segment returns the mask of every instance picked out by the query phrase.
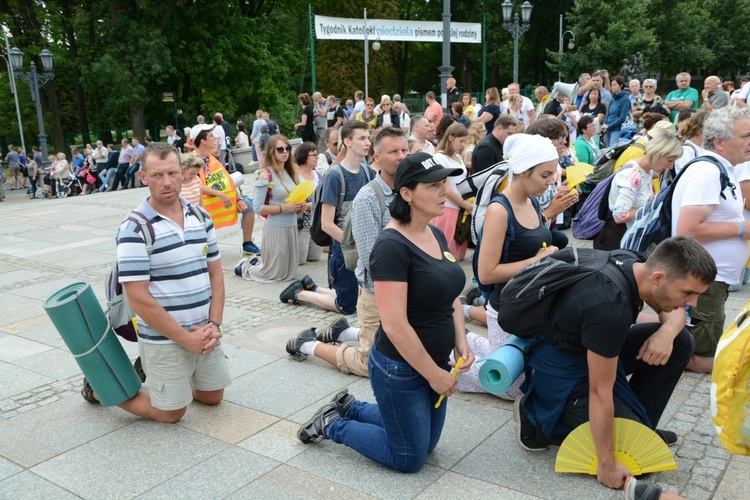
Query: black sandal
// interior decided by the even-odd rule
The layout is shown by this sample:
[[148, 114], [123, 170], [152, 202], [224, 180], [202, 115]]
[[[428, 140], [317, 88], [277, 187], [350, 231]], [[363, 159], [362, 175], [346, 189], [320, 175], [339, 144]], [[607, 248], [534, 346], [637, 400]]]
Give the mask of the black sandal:
[[140, 356], [135, 360], [134, 365], [133, 365], [142, 383], [145, 383], [146, 379], [146, 375], [142, 367], [142, 362]]
[[83, 387], [81, 391], [82, 397], [88, 402], [92, 404], [100, 404], [99, 400], [95, 398], [93, 390], [85, 377], [83, 380]]

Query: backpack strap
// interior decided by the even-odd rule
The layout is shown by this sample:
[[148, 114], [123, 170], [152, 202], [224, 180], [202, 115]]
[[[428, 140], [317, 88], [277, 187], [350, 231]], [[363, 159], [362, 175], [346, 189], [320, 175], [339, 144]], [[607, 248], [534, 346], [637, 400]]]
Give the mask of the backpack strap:
[[502, 263], [509, 263], [509, 250], [510, 244], [515, 238], [515, 229], [514, 225], [515, 217], [514, 212], [510, 203], [506, 196], [502, 194], [497, 194], [492, 197], [490, 204], [493, 202], [498, 202], [506, 209], [508, 216], [508, 222], [505, 240], [504, 241], [501, 260]]
[[140, 230], [144, 237], [146, 246], [147, 254], [151, 255], [153, 251], [153, 247], [155, 239], [155, 232], [152, 224], [148, 218], [139, 211], [133, 210], [126, 219], [136, 224]]
[[340, 212], [343, 205], [344, 200], [346, 191], [344, 174], [342, 169], [345, 168], [339, 163], [332, 166], [331, 169], [335, 170], [338, 173], [341, 185], [341, 187], [334, 217], [337, 217]]
[[378, 199], [380, 207], [380, 220], [384, 216], [386, 207], [385, 196], [384, 192], [380, 183], [376, 180], [378, 179], [374, 179], [368, 183], [368, 184], [374, 191]]

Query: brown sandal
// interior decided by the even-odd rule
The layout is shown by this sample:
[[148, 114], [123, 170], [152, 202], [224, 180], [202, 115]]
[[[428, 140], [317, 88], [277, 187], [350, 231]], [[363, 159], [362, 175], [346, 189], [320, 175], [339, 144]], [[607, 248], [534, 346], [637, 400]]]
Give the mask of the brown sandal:
[[92, 404], [100, 404], [99, 400], [95, 398], [93, 390], [85, 377], [83, 380], [83, 387], [81, 391], [82, 397], [88, 402]]

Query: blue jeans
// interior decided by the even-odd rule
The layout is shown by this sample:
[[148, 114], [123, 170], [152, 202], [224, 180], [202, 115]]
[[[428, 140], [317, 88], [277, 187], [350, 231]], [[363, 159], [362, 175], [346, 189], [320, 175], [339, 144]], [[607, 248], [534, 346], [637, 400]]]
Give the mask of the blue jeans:
[[102, 182], [102, 184], [99, 190], [103, 190], [109, 188], [112, 177], [116, 174], [118, 168], [114, 167], [108, 168], [110, 169], [103, 170], [99, 173], [99, 177]]
[[[356, 401], [349, 408], [345, 416], [334, 420], [326, 429], [326, 433], [334, 442], [345, 444], [375, 462], [398, 471], [411, 473], [419, 471], [425, 463], [427, 454], [433, 451], [439, 440], [444, 425], [448, 400], [444, 400], [438, 409], [433, 408], [439, 397], [421, 375], [407, 363], [393, 360], [383, 355], [373, 345], [368, 364], [370, 381], [378, 404]], [[443, 364], [443, 369], [450, 370], [446, 360]]]
[[135, 176], [140, 168], [140, 163], [136, 163], [129, 167], [126, 172], [125, 178], [125, 182], [124, 187], [126, 188], [130, 187], [134, 188], [136, 187]]
[[112, 184], [110, 184], [112, 192], [116, 190], [121, 182], [125, 189], [127, 187], [126, 180], [126, 175], [129, 165], [128, 163], [123, 163], [118, 165], [119, 166], [115, 169], [115, 175], [114, 180]]
[[336, 241], [333, 241], [330, 247], [330, 252], [328, 264], [328, 269], [336, 295], [335, 304], [341, 313], [346, 315], [353, 314], [356, 310], [358, 295], [358, 282], [354, 272], [346, 268], [345, 261], [340, 244]]
[[617, 130], [615, 131], [608, 131], [606, 134], [606, 147], [610, 147], [615, 145], [618, 142], [621, 135], [621, 130]]

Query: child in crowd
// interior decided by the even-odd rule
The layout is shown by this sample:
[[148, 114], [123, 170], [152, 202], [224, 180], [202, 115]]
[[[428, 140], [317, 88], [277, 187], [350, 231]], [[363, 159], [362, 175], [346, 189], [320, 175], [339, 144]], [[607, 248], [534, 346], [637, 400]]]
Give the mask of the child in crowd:
[[199, 174], [205, 162], [199, 156], [193, 153], [181, 154], [181, 165], [185, 168], [181, 193], [180, 193], [190, 204], [202, 206], [202, 197], [200, 192], [201, 182]]

